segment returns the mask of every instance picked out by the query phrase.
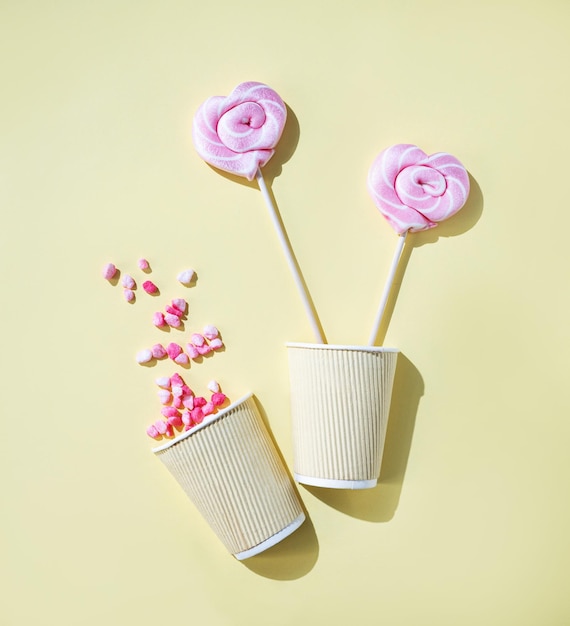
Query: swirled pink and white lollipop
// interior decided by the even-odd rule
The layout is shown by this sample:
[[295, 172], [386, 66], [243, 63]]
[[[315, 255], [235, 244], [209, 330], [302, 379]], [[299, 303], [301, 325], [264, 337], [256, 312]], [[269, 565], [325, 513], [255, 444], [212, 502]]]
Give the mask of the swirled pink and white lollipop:
[[470, 191], [469, 177], [463, 165], [452, 155], [441, 152], [429, 156], [414, 144], [397, 144], [382, 151], [373, 162], [368, 175], [368, 189], [377, 207], [400, 237], [393, 256], [392, 262], [373, 326], [369, 341], [369, 345], [374, 345], [380, 328], [395, 276], [402, 254], [407, 234], [432, 228], [456, 213], [465, 205]]
[[280, 242], [318, 342], [323, 343], [324, 339], [309, 295], [292, 251], [276, 206], [264, 180], [262, 168], [272, 157], [283, 132], [287, 116], [287, 108], [280, 96], [267, 85], [257, 82], [244, 82], [236, 87], [228, 97], [214, 96], [204, 102], [194, 116], [192, 133], [195, 148], [204, 161], [221, 170], [244, 177], [251, 181], [255, 178], [268, 208]]
[[458, 159], [450, 154], [441, 152], [429, 156], [414, 144], [397, 144], [386, 149], [377, 156], [370, 169], [368, 177], [368, 189], [377, 207], [397, 233], [416, 232], [435, 227], [440, 222], [457, 213], [466, 203], [469, 193], [469, 178], [465, 169]]
[[273, 155], [284, 128], [287, 115], [287, 109], [281, 97], [272, 89], [266, 85], [258, 82], [244, 82], [236, 87], [229, 96], [213, 96], [205, 101], [196, 112], [193, 122], [193, 139], [196, 150], [203, 160], [219, 169], [253, 180], [259, 168], [263, 167]]

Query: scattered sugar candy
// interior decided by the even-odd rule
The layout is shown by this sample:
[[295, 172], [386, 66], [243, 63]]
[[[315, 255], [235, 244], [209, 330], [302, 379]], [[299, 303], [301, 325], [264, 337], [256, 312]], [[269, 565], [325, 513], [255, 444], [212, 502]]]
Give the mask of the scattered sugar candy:
[[194, 396], [190, 395], [189, 395], [182, 397], [182, 403], [185, 408], [190, 410], [194, 408]]
[[190, 412], [191, 417], [193, 425], [194, 424], [200, 424], [203, 420], [204, 417], [203, 412], [201, 407], [194, 407]]
[[197, 347], [190, 343], [186, 345], [187, 353], [188, 354], [190, 358], [195, 359], [199, 357], [200, 355], [198, 351]]
[[133, 302], [135, 299], [135, 294], [133, 290], [131, 289], [123, 289], [123, 294], [127, 302]]
[[125, 274], [122, 278], [121, 282], [124, 288], [132, 290], [136, 287], [136, 283], [134, 279], [128, 274]]
[[143, 349], [137, 353], [136, 358], [137, 362], [140, 364], [146, 363], [152, 360], [153, 356], [151, 350], [147, 349]]
[[143, 283], [143, 288], [145, 292], [149, 294], [153, 294], [158, 292], [158, 288], [152, 281], [148, 280], [144, 282]]
[[183, 426], [183, 423], [181, 414], [178, 414], [178, 415], [167, 418], [167, 422], [170, 426], [175, 428], [179, 428]]
[[163, 407], [161, 410], [161, 414], [166, 418], [172, 417], [175, 416], [180, 416], [180, 413], [176, 408], [172, 407]]
[[167, 429], [167, 422], [166, 422], [162, 420], [157, 420], [154, 425], [159, 434], [163, 435], [166, 433]]
[[218, 382], [214, 380], [212, 380], [207, 384], [208, 389], [214, 393], [216, 393], [220, 391], [220, 386]]
[[149, 269], [150, 267], [149, 262], [144, 258], [142, 258], [138, 260], [138, 267], [142, 270], [144, 271]]
[[199, 408], [204, 406], [207, 402], [207, 400], [203, 397], [199, 396], [194, 398], [194, 406]]
[[187, 308], [188, 305], [186, 300], [181, 298], [177, 298], [172, 300], [172, 306], [184, 314], [186, 312]]
[[154, 345], [151, 349], [152, 354], [155, 359], [161, 359], [166, 357], [167, 356], [167, 352], [163, 345], [159, 343]]
[[224, 393], [218, 392], [214, 392], [211, 398], [211, 402], [217, 407], [222, 405], [226, 401], [227, 397]]
[[212, 349], [215, 350], [219, 349], [223, 347], [223, 343], [221, 339], [217, 338], [215, 338], [209, 344]]
[[161, 403], [165, 405], [170, 403], [172, 399], [172, 395], [169, 390], [165, 389], [160, 389], [157, 393], [161, 402]]
[[152, 438], [156, 439], [160, 437], [160, 434], [158, 430], [154, 424], [151, 424], [146, 430], [147, 435]]
[[173, 359], [177, 364], [182, 365], [188, 365], [190, 361], [189, 356], [185, 353], [183, 352]]
[[164, 316], [162, 312], [155, 312], [153, 315], [153, 324], [157, 327], [162, 327], [166, 325], [166, 322]]
[[178, 373], [174, 373], [170, 378], [170, 382], [171, 386], [182, 386], [185, 384], [183, 379]]
[[182, 347], [178, 344], [173, 342], [170, 342], [166, 348], [166, 351], [169, 357], [173, 360], [180, 355], [183, 351]]
[[205, 340], [204, 336], [198, 333], [193, 333], [190, 339], [191, 343], [197, 347], [203, 346], [205, 342]]
[[183, 403], [181, 397], [173, 397], [172, 402], [172, 407], [176, 408], [177, 409], [182, 409], [183, 407]]
[[102, 271], [102, 274], [104, 278], [108, 280], [112, 279], [115, 275], [117, 271], [117, 270], [116, 266], [112, 263], [107, 263], [104, 267]]
[[182, 417], [181, 418], [183, 423], [187, 428], [187, 429], [191, 427], [192, 421], [191, 415], [189, 411], [186, 411], [182, 413]]
[[173, 306], [167, 305], [165, 308], [166, 314], [173, 315], [179, 318], [181, 318], [184, 314], [184, 312]]
[[203, 330], [203, 334], [206, 339], [210, 340], [214, 339], [219, 336], [219, 332], [218, 330], [215, 326], [211, 325], [206, 325]]
[[213, 350], [211, 346], [205, 343], [201, 346], [196, 346], [197, 352], [198, 350], [199, 355], [204, 356], [208, 354]]
[[195, 275], [195, 271], [192, 269], [188, 269], [183, 271], [179, 274], [177, 278], [180, 283], [185, 285], [189, 285], [192, 281], [193, 280]]
[[171, 381], [170, 377], [160, 377], [155, 380], [155, 381], [158, 386], [164, 388], [169, 389], [171, 386]]
[[211, 402], [207, 402], [202, 408], [202, 415], [207, 416], [213, 413], [215, 409], [215, 405]]
[[181, 321], [180, 316], [169, 313], [165, 313], [164, 315], [164, 319], [165, 323], [174, 328], [177, 328], [181, 326]]

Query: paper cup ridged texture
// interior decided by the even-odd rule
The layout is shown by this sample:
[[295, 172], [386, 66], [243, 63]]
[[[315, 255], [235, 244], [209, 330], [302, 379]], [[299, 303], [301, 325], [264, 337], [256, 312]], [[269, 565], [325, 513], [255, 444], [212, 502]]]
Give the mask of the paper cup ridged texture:
[[154, 449], [155, 453], [176, 479], [227, 549], [238, 558], [246, 558], [277, 542], [295, 530], [303, 522], [304, 514], [290, 477], [263, 423], [252, 396], [248, 396], [216, 415], [214, 420], [193, 432], [181, 436], [169, 444]]
[[376, 486], [380, 471], [398, 351], [388, 348], [310, 344], [287, 344], [289, 359], [295, 478], [302, 483], [328, 487], [358, 489]]

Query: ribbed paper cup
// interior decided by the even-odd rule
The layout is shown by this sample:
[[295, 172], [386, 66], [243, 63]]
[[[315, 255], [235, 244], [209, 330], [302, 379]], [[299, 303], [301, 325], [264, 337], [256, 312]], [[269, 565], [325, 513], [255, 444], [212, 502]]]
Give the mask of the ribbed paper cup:
[[305, 517], [292, 481], [263, 423], [251, 394], [216, 414], [208, 417], [203, 423], [153, 450], [176, 479], [230, 553], [240, 560], [253, 556], [274, 545], [295, 531], [304, 521]]
[[398, 351], [393, 348], [315, 344], [289, 343], [287, 347], [289, 360], [294, 457], [294, 477], [300, 483], [317, 486], [344, 489], [364, 489], [376, 486], [380, 471]]

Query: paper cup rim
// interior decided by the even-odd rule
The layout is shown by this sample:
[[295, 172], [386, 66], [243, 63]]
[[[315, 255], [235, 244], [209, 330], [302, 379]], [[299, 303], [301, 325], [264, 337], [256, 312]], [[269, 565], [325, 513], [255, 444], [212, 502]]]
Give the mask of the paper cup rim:
[[336, 350], [340, 349], [356, 351], [382, 353], [382, 352], [397, 353], [401, 351], [397, 348], [379, 346], [348, 345], [338, 344], [324, 344], [314, 343], [292, 342], [288, 342], [284, 345], [289, 348], [301, 348], [327, 350]]
[[152, 453], [157, 453], [167, 449], [186, 439], [195, 433], [218, 420], [244, 402], [253, 397], [253, 392], [250, 392], [220, 411], [205, 417], [203, 421], [199, 424], [169, 440], [165, 443], [151, 449]]
[[237, 560], [241, 561], [254, 556], [272, 547], [292, 534], [303, 524], [306, 518], [305, 514], [303, 511], [299, 516], [284, 528], [261, 543], [248, 549], [233, 555]]

